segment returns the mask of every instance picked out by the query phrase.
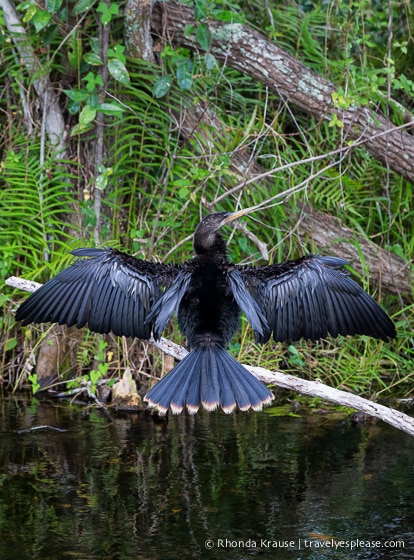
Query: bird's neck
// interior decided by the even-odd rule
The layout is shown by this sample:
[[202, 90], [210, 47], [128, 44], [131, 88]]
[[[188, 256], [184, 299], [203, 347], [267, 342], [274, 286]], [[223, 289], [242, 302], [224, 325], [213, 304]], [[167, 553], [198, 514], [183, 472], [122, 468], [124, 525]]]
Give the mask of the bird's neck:
[[194, 249], [196, 256], [208, 256], [216, 260], [227, 260], [227, 250], [225, 242], [221, 235], [217, 231], [209, 235], [195, 236], [194, 239]]

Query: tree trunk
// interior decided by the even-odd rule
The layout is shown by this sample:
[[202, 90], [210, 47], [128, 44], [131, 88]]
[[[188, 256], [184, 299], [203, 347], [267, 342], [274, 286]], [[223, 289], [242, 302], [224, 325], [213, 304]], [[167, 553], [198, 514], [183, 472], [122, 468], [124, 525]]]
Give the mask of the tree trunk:
[[[356, 146], [363, 144], [373, 157], [410, 181], [414, 181], [414, 137], [403, 129], [414, 126], [414, 120], [398, 128], [382, 114], [368, 106], [351, 105], [346, 108], [336, 107], [331, 96], [337, 90], [332, 83], [318, 75], [249, 26], [236, 23], [225, 23], [209, 20], [208, 24], [212, 39], [210, 52], [219, 60], [262, 83], [270, 88], [288, 103], [315, 118], [330, 121], [334, 114], [343, 124], [343, 142], [354, 141]], [[162, 37], [168, 32], [168, 40], [174, 44], [183, 45], [197, 50], [201, 49], [194, 34], [184, 34], [185, 25], [197, 25], [192, 7], [176, 2], [156, 2], [153, 12], [152, 24], [154, 33]]]
[[369, 272], [370, 282], [379, 287], [391, 293], [398, 294], [411, 294], [411, 287], [410, 268], [409, 264], [390, 252], [386, 251], [367, 238], [360, 235], [356, 237], [355, 232], [343, 226], [339, 219], [330, 215], [318, 211], [307, 205], [303, 205], [299, 229], [299, 235], [304, 241], [308, 235], [318, 248], [323, 247], [331, 254], [348, 260], [358, 273], [363, 274]]
[[135, 58], [154, 62], [154, 58], [152, 40], [150, 33], [150, 26], [152, 11], [154, 0], [127, 0], [125, 7], [125, 13], [124, 17], [125, 27], [125, 35], [128, 55]]

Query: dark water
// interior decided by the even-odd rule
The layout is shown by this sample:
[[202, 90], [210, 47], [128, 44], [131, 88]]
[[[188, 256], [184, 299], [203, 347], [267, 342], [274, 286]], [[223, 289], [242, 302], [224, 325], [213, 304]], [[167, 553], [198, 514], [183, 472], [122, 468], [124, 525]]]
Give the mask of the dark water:
[[[188, 559], [192, 558], [269, 559], [406, 559], [414, 557], [414, 439], [382, 424], [361, 429], [352, 427], [347, 421], [326, 417], [288, 418], [272, 417], [265, 413], [224, 415], [219, 413], [175, 417], [158, 424], [145, 414], [119, 416], [110, 421], [98, 411], [59, 403], [29, 403], [3, 395], [0, 414], [0, 560], [74, 559]], [[67, 430], [62, 432], [45, 429], [21, 433], [17, 432], [41, 424]]]

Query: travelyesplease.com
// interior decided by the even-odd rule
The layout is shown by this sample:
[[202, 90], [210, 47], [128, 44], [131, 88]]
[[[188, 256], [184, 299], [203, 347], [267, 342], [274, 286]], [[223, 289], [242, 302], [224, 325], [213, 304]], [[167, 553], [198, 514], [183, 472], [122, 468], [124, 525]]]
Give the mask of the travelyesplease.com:
[[206, 539], [205, 544], [205, 549], [235, 549], [239, 548], [250, 549], [272, 549], [289, 548], [298, 550], [309, 549], [347, 549], [347, 550], [384, 548], [397, 549], [405, 549], [405, 542], [402, 540], [366, 540], [362, 539], [344, 540], [329, 538], [318, 539], [304, 538], [293, 540], [251, 539], [233, 539], [227, 538], [219, 539]]

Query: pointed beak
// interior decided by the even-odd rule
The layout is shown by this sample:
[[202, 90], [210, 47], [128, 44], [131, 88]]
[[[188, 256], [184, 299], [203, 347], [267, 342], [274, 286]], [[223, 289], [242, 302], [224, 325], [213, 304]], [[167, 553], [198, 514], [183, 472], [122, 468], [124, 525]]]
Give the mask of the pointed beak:
[[243, 209], [230, 213], [223, 219], [222, 224], [226, 224], [247, 214], [252, 211], [255, 207], [251, 207]]

